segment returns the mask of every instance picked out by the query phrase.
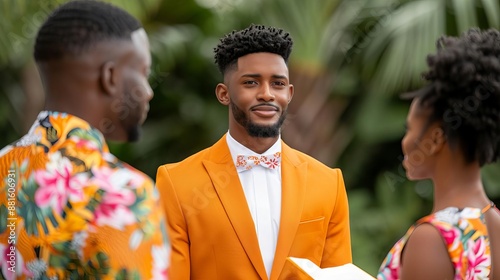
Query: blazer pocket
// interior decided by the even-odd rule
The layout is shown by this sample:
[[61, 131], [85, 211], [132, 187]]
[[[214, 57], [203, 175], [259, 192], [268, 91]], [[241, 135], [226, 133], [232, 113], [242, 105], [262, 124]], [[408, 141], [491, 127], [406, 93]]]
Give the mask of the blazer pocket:
[[303, 234], [323, 231], [324, 219], [326, 218], [322, 217], [318, 217], [318, 218], [306, 220], [300, 222], [297, 230], [297, 234]]

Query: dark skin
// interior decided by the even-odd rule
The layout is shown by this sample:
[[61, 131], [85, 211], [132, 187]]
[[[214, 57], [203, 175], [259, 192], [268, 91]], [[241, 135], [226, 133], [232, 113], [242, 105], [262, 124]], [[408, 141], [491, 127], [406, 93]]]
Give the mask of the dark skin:
[[[450, 146], [438, 122], [433, 123], [425, 130], [425, 124], [430, 115], [429, 109], [423, 108], [417, 99], [412, 102], [407, 120], [407, 132], [402, 141], [402, 147], [405, 157], [403, 164], [407, 172], [408, 178], [412, 180], [431, 179], [434, 185], [434, 202], [433, 213], [448, 207], [454, 207], [461, 208], [470, 207], [482, 209], [490, 203], [483, 186], [481, 179], [481, 171], [478, 162], [467, 163], [464, 156], [459, 149]], [[448, 279], [454, 279], [454, 271], [443, 238], [435, 228], [427, 223], [417, 227], [409, 238], [402, 255], [401, 280], [420, 279], [439, 280]], [[491, 208], [485, 214], [491, 245], [493, 263], [500, 261], [500, 235], [491, 233], [500, 232], [500, 214]], [[500, 265], [494, 267], [489, 279], [494, 279], [492, 275], [500, 276]]]
[[[38, 66], [46, 93], [45, 110], [64, 112], [80, 117], [94, 127], [101, 131], [106, 139], [117, 141], [129, 141], [129, 131], [131, 126], [139, 126], [144, 121], [148, 108], [147, 104], [153, 95], [147, 80], [151, 62], [147, 37], [141, 28], [132, 36], [132, 40], [116, 40], [99, 42], [78, 56], [65, 56], [61, 59], [38, 62]], [[129, 95], [132, 88], [134, 95]]]
[[286, 110], [293, 95], [293, 85], [289, 83], [289, 75], [287, 66], [283, 58], [279, 55], [271, 53], [261, 52], [246, 55], [239, 58], [236, 65], [227, 70], [224, 76], [224, 83], [219, 83], [216, 88], [216, 95], [220, 103], [229, 106], [229, 130], [232, 137], [240, 143], [256, 153], [262, 153], [269, 149], [278, 139], [279, 135], [275, 137], [255, 137], [250, 135], [245, 127], [235, 119], [234, 113], [231, 103], [244, 113], [248, 121], [261, 126], [271, 126], [277, 123], [279, 119]]

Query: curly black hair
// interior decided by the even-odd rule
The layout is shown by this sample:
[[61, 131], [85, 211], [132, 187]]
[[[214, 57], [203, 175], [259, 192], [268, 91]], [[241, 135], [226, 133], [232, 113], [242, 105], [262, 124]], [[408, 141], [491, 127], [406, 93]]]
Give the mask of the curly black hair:
[[410, 98], [418, 98], [422, 107], [430, 110], [431, 114], [427, 123], [440, 122], [445, 135], [451, 146], [459, 149], [463, 152], [466, 162], [471, 163], [477, 161], [481, 166], [497, 161], [500, 155], [500, 31], [493, 29], [482, 31], [476, 28], [472, 28], [458, 37], [441, 36], [437, 41], [437, 53], [427, 56], [428, 71], [423, 74], [424, 79], [428, 81], [427, 86], [411, 94]]
[[58, 59], [66, 55], [71, 56], [76, 56], [87, 50], [96, 43], [114, 39], [118, 39], [131, 40], [131, 33], [141, 28], [140, 22], [127, 12], [122, 9], [107, 3], [90, 0], [79, 0], [65, 3], [54, 10], [41, 27], [37, 35], [34, 48], [34, 56], [36, 61], [45, 61], [53, 59]]
[[267, 27], [263, 25], [252, 25], [240, 31], [233, 31], [220, 39], [220, 42], [214, 50], [215, 54], [215, 61], [221, 73], [224, 74], [227, 68], [236, 63], [237, 59], [242, 56], [252, 53], [261, 52], [267, 52], [281, 55], [287, 64], [292, 49], [293, 41], [290, 34], [281, 29], [273, 27]]

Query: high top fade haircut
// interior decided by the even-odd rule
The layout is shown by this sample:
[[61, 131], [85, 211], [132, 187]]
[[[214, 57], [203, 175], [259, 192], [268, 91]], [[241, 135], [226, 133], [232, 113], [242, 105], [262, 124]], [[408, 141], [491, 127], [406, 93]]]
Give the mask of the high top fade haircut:
[[113, 5], [93, 0], [79, 0], [66, 3], [54, 10], [42, 26], [38, 32], [34, 48], [34, 56], [36, 61], [46, 61], [61, 58], [65, 56], [76, 56], [83, 53], [96, 44], [101, 42], [115, 40], [131, 40], [131, 33], [141, 28], [141, 23], [127, 12]]
[[292, 49], [293, 41], [290, 34], [281, 29], [272, 27], [267, 27], [263, 25], [256, 25], [252, 24], [248, 28], [238, 31], [233, 31], [220, 39], [220, 42], [214, 50], [215, 54], [215, 61], [221, 73], [225, 74], [226, 70], [232, 66], [235, 65], [238, 58], [248, 54], [260, 52], [265, 52], [277, 54], [283, 57], [284, 61], [287, 63]]
[[492, 29], [484, 31], [474, 28], [464, 33], [461, 37], [440, 37], [437, 42], [437, 53], [427, 57], [428, 71], [422, 75], [429, 83], [426, 87], [409, 95], [410, 98], [418, 98], [422, 107], [430, 110], [431, 114], [427, 125], [436, 121], [440, 122], [447, 140], [452, 147], [458, 147], [463, 153], [467, 162], [471, 163], [476, 161], [481, 165], [497, 161], [500, 155], [500, 31]]

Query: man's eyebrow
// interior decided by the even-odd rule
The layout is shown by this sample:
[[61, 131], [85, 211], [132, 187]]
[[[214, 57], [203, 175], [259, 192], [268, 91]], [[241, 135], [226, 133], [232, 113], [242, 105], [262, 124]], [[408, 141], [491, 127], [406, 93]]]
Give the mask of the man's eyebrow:
[[251, 74], [244, 74], [240, 77], [244, 77], [257, 78], [261, 77], [263, 75], [257, 74], [253, 74], [249, 73]]
[[288, 79], [288, 77], [284, 75], [272, 75], [273, 78], [282, 79]]
[[[244, 77], [257, 78], [262, 77], [262, 75], [260, 74], [254, 74], [250, 73], [248, 74], [244, 74], [240, 77]], [[279, 75], [276, 74], [272, 75], [272, 78], [279, 79], [287, 79], [288, 77], [284, 75]]]

